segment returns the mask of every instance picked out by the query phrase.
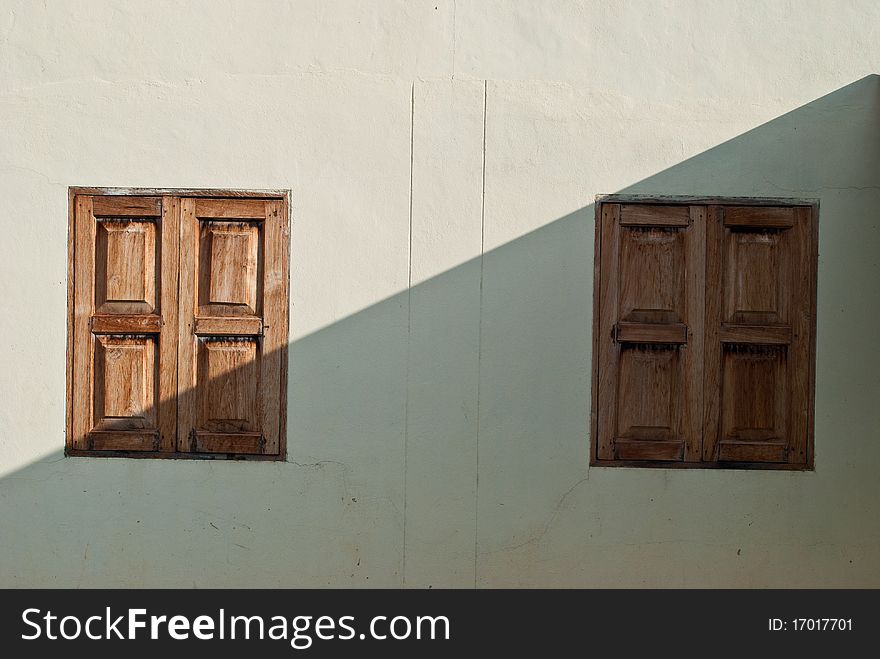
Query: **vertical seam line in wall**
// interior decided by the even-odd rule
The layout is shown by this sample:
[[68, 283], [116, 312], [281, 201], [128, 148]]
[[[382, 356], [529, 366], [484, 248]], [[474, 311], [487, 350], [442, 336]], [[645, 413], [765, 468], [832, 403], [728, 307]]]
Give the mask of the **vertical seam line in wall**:
[[411, 87], [410, 112], [411, 116], [410, 173], [409, 208], [408, 264], [407, 297], [407, 341], [405, 382], [406, 386], [404, 418], [403, 473], [403, 510], [402, 533], [402, 559], [401, 572], [402, 586], [406, 587], [406, 553], [407, 507], [407, 469], [408, 447], [409, 417], [410, 385], [409, 381], [411, 357], [411, 340], [412, 316], [411, 312], [413, 221], [413, 181], [414, 159], [414, 95], [415, 81]]
[[477, 407], [475, 477], [475, 499], [474, 506], [475, 520], [474, 543], [474, 588], [477, 589], [478, 577], [478, 549], [479, 527], [479, 494], [480, 443], [481, 417], [481, 366], [482, 344], [483, 299], [483, 285], [485, 234], [486, 146], [487, 102], [487, 95], [488, 81], [484, 79], [483, 120], [482, 153], [481, 219], [480, 277], [479, 284], [478, 356], [477, 363]]
[[452, 33], [452, 59], [451, 76], [454, 81], [455, 75], [456, 43], [456, 2], [457, 1], [453, 0]]

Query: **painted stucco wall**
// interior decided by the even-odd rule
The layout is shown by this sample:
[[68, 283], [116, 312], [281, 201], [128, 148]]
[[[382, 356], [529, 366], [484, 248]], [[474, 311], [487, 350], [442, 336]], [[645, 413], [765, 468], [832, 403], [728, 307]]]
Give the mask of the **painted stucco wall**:
[[[782, 1], [520, 2], [461, 0], [124, 2], [0, 0], [0, 458], [0, 586], [880, 586], [880, 227], [880, 5], [875, 2]], [[613, 192], [820, 198], [820, 243], [814, 473], [588, 468], [592, 305], [593, 203], [597, 194]], [[67, 189], [69, 185], [291, 189], [293, 197], [287, 463], [260, 463], [64, 458]]]

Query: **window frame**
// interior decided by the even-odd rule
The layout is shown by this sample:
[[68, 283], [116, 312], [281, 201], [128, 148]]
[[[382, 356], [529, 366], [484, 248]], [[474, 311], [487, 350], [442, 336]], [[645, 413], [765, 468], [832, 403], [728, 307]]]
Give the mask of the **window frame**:
[[[148, 459], [286, 461], [287, 457], [287, 420], [288, 356], [290, 317], [290, 269], [291, 233], [293, 222], [291, 207], [291, 189], [157, 188], [74, 186], [69, 186], [68, 190], [66, 352], [65, 360], [66, 378], [65, 405], [65, 457], [114, 457]], [[73, 373], [76, 283], [75, 222], [77, 196], [148, 197], [204, 198], [269, 200], [281, 202], [285, 229], [285, 243], [279, 247], [284, 262], [283, 295], [286, 302], [286, 335], [280, 349], [281, 384], [280, 389], [279, 450], [277, 454], [229, 453], [199, 453], [179, 451], [139, 451], [82, 449], [73, 447], [73, 403], [74, 381]]]
[[[816, 363], [819, 220], [819, 198], [710, 196], [625, 194], [596, 194], [594, 205], [594, 249], [591, 360], [591, 394], [589, 424], [589, 466], [594, 467], [626, 467], [664, 469], [710, 469], [800, 471], [814, 471], [815, 390]], [[686, 205], [759, 207], [763, 206], [786, 207], [809, 207], [811, 220], [810, 232], [809, 293], [809, 331], [808, 395], [809, 399], [806, 442], [807, 452], [805, 463], [675, 461], [598, 459], [598, 420], [600, 332], [601, 258], [601, 237], [602, 209], [607, 204]]]

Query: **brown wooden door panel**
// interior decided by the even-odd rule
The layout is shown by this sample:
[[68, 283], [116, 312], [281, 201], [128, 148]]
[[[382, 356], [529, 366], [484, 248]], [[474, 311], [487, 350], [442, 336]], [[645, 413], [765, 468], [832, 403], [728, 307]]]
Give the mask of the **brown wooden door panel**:
[[158, 395], [158, 371], [156, 342], [153, 336], [137, 337], [110, 335], [96, 335], [94, 341], [93, 428], [99, 430], [132, 430], [157, 429]]
[[287, 330], [285, 289], [286, 273], [281, 202], [276, 200], [232, 199], [183, 199], [181, 222], [179, 384], [178, 450], [197, 452], [279, 454], [280, 442], [282, 374], [282, 359]]
[[96, 235], [95, 282], [96, 312], [104, 314], [146, 314], [154, 312], [158, 308], [156, 275], [159, 252], [156, 248], [156, 236], [157, 224], [154, 219], [147, 218], [127, 219], [101, 219], [97, 221]]
[[700, 422], [702, 366], [704, 210], [698, 206], [655, 206], [603, 204], [601, 222], [598, 369], [597, 457], [601, 460], [698, 460], [700, 455]]
[[710, 209], [708, 248], [709, 297], [715, 300], [707, 307], [706, 390], [711, 399], [704, 413], [703, 459], [708, 461], [806, 463], [809, 412], [810, 346], [812, 342], [810, 245], [812, 240], [811, 209], [804, 207], [759, 207], [741, 208], [717, 206]]
[[71, 431], [70, 446], [77, 449], [155, 451], [173, 449], [176, 430], [177, 239], [176, 202], [170, 198], [152, 197], [132, 199], [81, 195], [74, 199], [74, 306]]

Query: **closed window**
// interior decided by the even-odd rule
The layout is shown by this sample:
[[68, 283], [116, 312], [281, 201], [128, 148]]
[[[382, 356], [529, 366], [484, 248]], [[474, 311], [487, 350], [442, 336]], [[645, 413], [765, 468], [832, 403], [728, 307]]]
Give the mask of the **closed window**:
[[592, 463], [599, 465], [715, 466], [810, 469], [813, 464], [813, 379], [815, 356], [815, 298], [817, 255], [817, 209], [814, 205], [730, 200], [648, 203], [607, 198], [597, 207], [592, 436]]
[[213, 193], [161, 191], [122, 192], [75, 189], [70, 191], [67, 448], [70, 455], [122, 455], [148, 457], [247, 457], [282, 458], [285, 450], [286, 350], [288, 330], [288, 273], [289, 231], [286, 194]]

